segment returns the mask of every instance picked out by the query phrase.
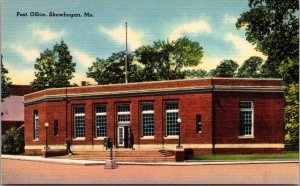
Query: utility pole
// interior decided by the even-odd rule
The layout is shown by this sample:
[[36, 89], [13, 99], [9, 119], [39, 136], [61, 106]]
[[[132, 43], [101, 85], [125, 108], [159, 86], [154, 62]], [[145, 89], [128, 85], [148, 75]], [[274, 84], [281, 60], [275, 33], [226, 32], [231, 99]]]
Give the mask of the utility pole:
[[128, 71], [127, 66], [127, 62], [128, 64], [127, 59], [128, 54], [127, 43], [127, 22], [125, 22], [126, 36], [126, 49], [125, 64], [125, 83], [128, 83], [128, 74], [127, 69]]

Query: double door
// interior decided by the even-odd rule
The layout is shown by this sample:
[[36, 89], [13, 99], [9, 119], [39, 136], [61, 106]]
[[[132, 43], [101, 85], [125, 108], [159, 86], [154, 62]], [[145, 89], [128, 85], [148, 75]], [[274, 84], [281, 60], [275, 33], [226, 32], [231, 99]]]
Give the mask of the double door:
[[130, 141], [130, 127], [127, 125], [123, 125], [125, 126], [118, 126], [117, 133], [117, 139], [118, 147], [129, 148], [131, 146]]

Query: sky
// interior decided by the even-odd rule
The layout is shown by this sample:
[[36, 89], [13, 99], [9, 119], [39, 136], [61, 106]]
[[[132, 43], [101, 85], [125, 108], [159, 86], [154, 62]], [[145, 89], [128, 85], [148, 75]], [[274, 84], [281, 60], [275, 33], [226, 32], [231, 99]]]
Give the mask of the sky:
[[[248, 10], [248, 0], [130, 0], [3, 0], [1, 14], [1, 43], [4, 65], [9, 71], [8, 75], [14, 84], [30, 84], [34, 78], [34, 65], [40, 54], [47, 49], [52, 49], [55, 44], [63, 40], [68, 46], [76, 66], [75, 76], [70, 82], [79, 84], [83, 81], [87, 81], [93, 84], [94, 80], [86, 77], [86, 73], [97, 57], [105, 59], [114, 53], [125, 50], [125, 21], [128, 25], [128, 50], [133, 51], [142, 45], [151, 45], [154, 41], [163, 40], [174, 40], [186, 36], [192, 40], [198, 42], [203, 47], [204, 55], [199, 65], [195, 69], [201, 68], [207, 70], [214, 69], [223, 59], [233, 59], [240, 65], [251, 56], [259, 56], [266, 59], [260, 52], [255, 51], [255, 47], [245, 40], [245, 29], [236, 30], [235, 24], [239, 15]], [[62, 14], [66, 16], [49, 16], [52, 12], [56, 14]], [[83, 16], [87, 12], [91, 16]], [[77, 17], [78, 13], [82, 17]]]

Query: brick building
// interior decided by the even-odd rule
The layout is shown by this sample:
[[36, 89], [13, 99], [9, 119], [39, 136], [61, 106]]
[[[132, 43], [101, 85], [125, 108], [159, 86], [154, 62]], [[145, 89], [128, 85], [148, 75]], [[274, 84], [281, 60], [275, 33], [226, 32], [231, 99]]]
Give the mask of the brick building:
[[48, 89], [25, 95], [25, 152], [39, 152], [44, 148], [46, 132], [45, 123], [49, 123], [48, 134], [48, 142], [51, 149], [65, 149], [65, 138], [71, 139], [74, 149], [82, 150], [95, 149], [103, 150], [103, 139], [108, 136], [112, 139], [114, 148], [153, 149], [176, 149], [179, 141], [183, 149], [198, 153], [267, 153], [284, 151], [284, 90], [283, 81], [279, 79], [247, 79], [225, 78], [206, 78], [200, 79], [151, 82], [120, 84], [94, 86], [59, 88]]

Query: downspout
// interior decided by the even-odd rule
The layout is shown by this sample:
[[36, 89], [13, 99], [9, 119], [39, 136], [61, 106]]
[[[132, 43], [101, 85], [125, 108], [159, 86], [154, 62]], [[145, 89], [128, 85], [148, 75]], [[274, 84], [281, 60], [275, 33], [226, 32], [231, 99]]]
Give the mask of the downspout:
[[68, 100], [67, 87], [65, 87], [65, 101], [66, 99], [65, 103], [66, 101], [65, 105], [66, 103], [66, 109], [65, 107], [66, 111], [65, 109], [66, 113], [66, 140], [68, 137], [68, 109], [67, 111], [68, 108], [67, 103], [68, 105]]
[[212, 153], [215, 154], [215, 145], [216, 141], [215, 136], [216, 135], [215, 132], [215, 103], [214, 94], [215, 88], [213, 80], [213, 78], [211, 78], [212, 90]]

